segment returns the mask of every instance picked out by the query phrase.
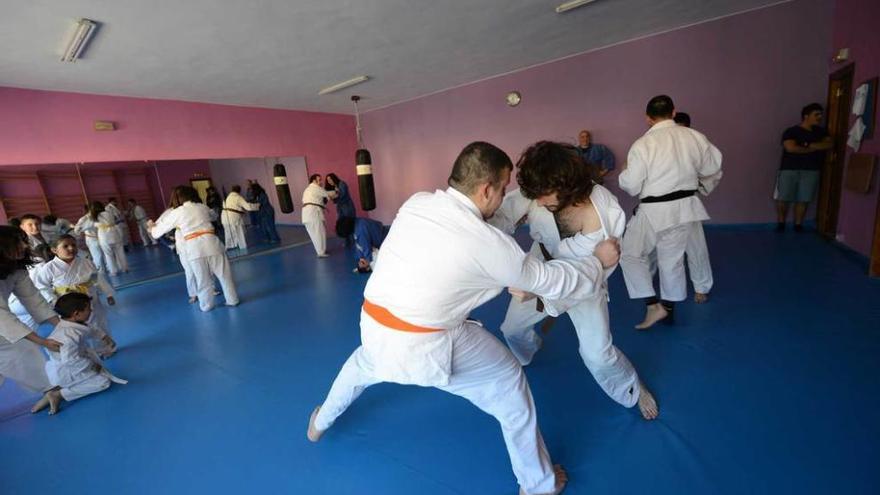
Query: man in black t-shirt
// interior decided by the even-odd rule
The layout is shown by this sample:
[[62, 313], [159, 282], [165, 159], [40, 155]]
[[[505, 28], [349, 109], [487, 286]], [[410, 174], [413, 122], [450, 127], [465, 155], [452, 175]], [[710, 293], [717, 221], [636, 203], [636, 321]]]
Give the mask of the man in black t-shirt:
[[799, 125], [788, 128], [782, 136], [783, 151], [774, 196], [777, 201], [777, 232], [783, 232], [790, 203], [795, 203], [794, 222], [794, 229], [799, 232], [803, 230], [802, 224], [810, 201], [814, 199], [818, 185], [821, 168], [824, 162], [826, 151], [832, 147], [833, 143], [826, 130], [819, 125], [823, 116], [822, 106], [815, 102], [803, 108], [801, 114], [802, 120]]

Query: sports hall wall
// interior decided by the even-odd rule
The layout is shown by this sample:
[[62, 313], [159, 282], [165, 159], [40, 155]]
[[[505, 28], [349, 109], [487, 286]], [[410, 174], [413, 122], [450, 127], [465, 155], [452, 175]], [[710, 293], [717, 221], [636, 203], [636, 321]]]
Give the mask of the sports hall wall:
[[[880, 30], [877, 23], [880, 18], [880, 2], [873, 0], [837, 0], [835, 4], [834, 17], [833, 51], [845, 47], [850, 49], [850, 60], [855, 62], [854, 89], [866, 80], [880, 75]], [[838, 227], [839, 240], [861, 253], [869, 256], [872, 241], [874, 220], [877, 213], [878, 197], [880, 189], [880, 174], [875, 172], [872, 184], [867, 194], [856, 193], [844, 188], [842, 193]], [[873, 139], [862, 140], [860, 152], [880, 155], [880, 131], [875, 130]], [[843, 63], [830, 67], [830, 73], [838, 69]], [[850, 126], [854, 116], [850, 115]], [[847, 148], [848, 156], [853, 152]]]
[[[354, 152], [356, 145], [354, 118], [349, 115], [280, 110], [162, 100], [106, 96], [0, 87], [0, 173], [9, 166], [30, 165], [52, 168], [60, 164], [86, 163], [86, 170], [94, 163], [117, 162], [109, 166], [124, 175], [144, 166], [144, 161], [159, 162], [165, 200], [158, 201], [157, 208], [166, 203], [171, 186], [187, 182], [194, 174], [211, 175], [208, 159], [274, 156], [301, 156], [306, 158], [311, 173], [335, 172], [350, 184], [357, 182], [354, 172]], [[92, 129], [94, 120], [116, 121], [118, 130], [110, 132], [97, 132]], [[241, 178], [254, 178], [253, 172], [242, 170]], [[352, 190], [357, 205], [358, 201], [356, 185]]]
[[[470, 140], [486, 140], [503, 148], [515, 160], [526, 145], [542, 138], [575, 142], [580, 129], [591, 129], [595, 141], [611, 147], [621, 167], [630, 144], [647, 129], [644, 118], [645, 104], [652, 96], [663, 93], [672, 96], [678, 108], [691, 114], [695, 128], [707, 134], [724, 153], [724, 181], [706, 203], [714, 223], [757, 223], [776, 222], [771, 197], [781, 152], [780, 138], [784, 129], [800, 122], [800, 109], [809, 102], [825, 102], [831, 46], [832, 0], [796, 0], [601, 49], [369, 112], [361, 119], [365, 130], [365, 143], [372, 153], [379, 205], [375, 216], [387, 223], [412, 191], [443, 188], [456, 153]], [[505, 104], [505, 95], [514, 89], [522, 94], [521, 105], [511, 108]], [[634, 203], [620, 195], [628, 207]], [[614, 174], [607, 183], [617, 184]]]

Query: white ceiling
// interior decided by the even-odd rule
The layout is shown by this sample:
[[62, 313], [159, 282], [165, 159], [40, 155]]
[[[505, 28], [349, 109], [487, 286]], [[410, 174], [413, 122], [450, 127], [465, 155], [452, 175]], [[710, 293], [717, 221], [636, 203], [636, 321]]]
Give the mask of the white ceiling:
[[[5, 0], [0, 0], [0, 86], [6, 86], [330, 112], [353, 113], [349, 95], [362, 94], [361, 109], [377, 108], [466, 83], [603, 46], [774, 3], [779, 0], [602, 0], [560, 16], [553, 9], [562, 0]], [[58, 61], [71, 25], [81, 16], [103, 23], [83, 59], [73, 64]], [[317, 96], [319, 88], [363, 74], [373, 77], [369, 82], [333, 95]]]

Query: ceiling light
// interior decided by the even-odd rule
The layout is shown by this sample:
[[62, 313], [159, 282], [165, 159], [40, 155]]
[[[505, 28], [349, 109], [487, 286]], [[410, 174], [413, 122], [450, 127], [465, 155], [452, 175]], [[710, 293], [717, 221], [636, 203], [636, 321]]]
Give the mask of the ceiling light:
[[97, 22], [84, 18], [78, 20], [72, 37], [68, 43], [61, 60], [63, 62], [74, 62], [81, 57], [82, 53], [98, 26]]
[[341, 82], [324, 88], [319, 91], [318, 95], [323, 95], [339, 91], [364, 82], [370, 79], [369, 77], [364, 75], [365, 76], [359, 76], [346, 81]]
[[568, 11], [591, 3], [596, 0], [570, 0], [572, 1], [565, 2], [559, 5], [555, 9], [556, 13], [563, 13]]

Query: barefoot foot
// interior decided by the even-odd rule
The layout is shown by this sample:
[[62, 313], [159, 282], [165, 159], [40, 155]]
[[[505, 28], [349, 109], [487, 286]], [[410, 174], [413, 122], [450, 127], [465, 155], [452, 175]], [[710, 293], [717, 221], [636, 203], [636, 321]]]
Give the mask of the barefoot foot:
[[694, 298], [695, 303], [700, 304], [707, 302], [709, 297], [708, 293], [702, 293], [696, 292]]
[[[564, 489], [567, 483], [568, 479], [567, 474], [563, 467], [557, 464], [558, 465], [554, 465], [555, 483], [555, 487], [553, 492], [538, 495], [557, 495], [561, 493]], [[527, 495], [525, 491], [521, 487], [520, 492], [519, 490], [520, 495]]]
[[669, 312], [659, 303], [655, 303], [647, 306], [646, 316], [643, 322], [635, 326], [636, 329], [646, 329], [669, 316]]
[[659, 415], [659, 408], [655, 399], [651, 393], [642, 382], [640, 385], [640, 392], [638, 400], [638, 406], [644, 419], [649, 420], [656, 419]]
[[48, 406], [50, 415], [54, 415], [58, 412], [60, 403], [62, 398], [59, 390], [57, 388], [47, 391], [44, 395], [32, 408], [30, 412], [35, 413], [40, 411]]
[[312, 442], [318, 442], [323, 434], [325, 430], [319, 430], [315, 425], [315, 421], [318, 413], [320, 409], [320, 405], [313, 410], [313, 411], [310, 417], [307, 433], [308, 439]]

